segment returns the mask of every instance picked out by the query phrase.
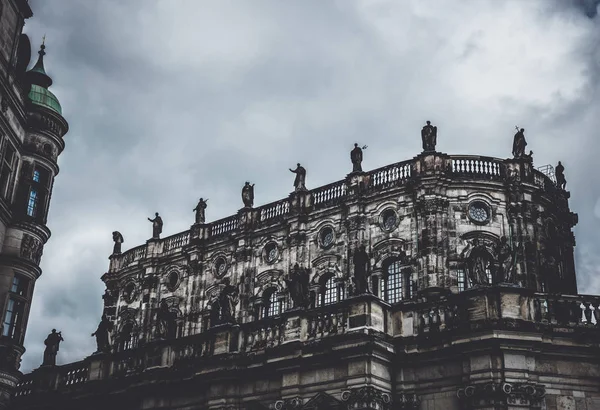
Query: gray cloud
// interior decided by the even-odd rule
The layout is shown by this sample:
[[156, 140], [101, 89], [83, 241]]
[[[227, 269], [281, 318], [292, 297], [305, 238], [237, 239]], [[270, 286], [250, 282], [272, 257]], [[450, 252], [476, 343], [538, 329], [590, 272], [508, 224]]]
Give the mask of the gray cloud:
[[125, 249], [143, 243], [152, 233], [146, 218], [158, 210], [164, 218], [166, 236], [189, 228], [193, 220], [192, 210], [199, 196], [210, 197], [209, 221], [231, 215], [242, 205], [238, 193], [245, 180], [255, 181], [258, 205], [282, 198], [290, 192], [293, 177], [286, 169], [300, 161], [307, 169], [309, 188], [341, 179], [349, 170], [348, 152], [355, 141], [368, 145], [364, 165], [370, 169], [411, 158], [420, 151], [419, 129], [428, 118], [439, 127], [439, 149], [446, 152], [509, 157], [514, 125], [525, 126], [537, 166], [562, 160], [567, 168], [572, 210], [579, 213], [577, 260], [579, 287], [583, 293], [600, 292], [600, 189], [594, 178], [597, 172], [598, 90], [600, 67], [598, 18], [591, 18], [594, 2], [476, 0], [468, 2], [406, 1], [259, 1], [249, 2], [180, 0], [174, 8], [172, 2], [156, 0], [83, 2], [31, 0], [35, 15], [25, 26], [34, 43], [47, 33], [47, 67], [71, 127], [60, 162], [61, 172], [55, 185], [49, 220], [53, 235], [45, 249], [42, 265], [44, 273], [36, 286], [22, 370], [27, 371], [41, 364], [44, 338], [52, 327], [62, 330], [65, 338], [57, 362], [65, 363], [80, 359], [94, 351], [93, 333], [101, 313], [103, 285], [99, 277], [107, 270], [113, 229], [125, 235]]

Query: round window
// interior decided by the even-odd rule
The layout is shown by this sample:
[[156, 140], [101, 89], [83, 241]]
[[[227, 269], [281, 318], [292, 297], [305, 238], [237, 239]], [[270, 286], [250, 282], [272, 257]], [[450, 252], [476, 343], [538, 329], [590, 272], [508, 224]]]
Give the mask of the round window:
[[382, 220], [382, 226], [385, 231], [392, 231], [396, 228], [397, 222], [397, 216], [395, 211], [390, 209], [383, 212], [381, 222]]
[[265, 246], [265, 260], [269, 263], [274, 263], [278, 258], [278, 249], [276, 244], [274, 243], [270, 243]]
[[215, 264], [215, 270], [218, 277], [222, 277], [227, 271], [227, 262], [224, 257], [220, 257], [216, 259]]
[[171, 291], [175, 290], [178, 286], [179, 282], [179, 273], [174, 270], [169, 273], [168, 278], [168, 287]]
[[125, 300], [125, 301], [129, 303], [133, 301], [135, 293], [135, 285], [133, 282], [129, 282], [125, 287], [123, 292], [123, 296]]
[[482, 201], [474, 201], [469, 205], [468, 214], [469, 218], [474, 222], [479, 224], [483, 224], [487, 222], [490, 218], [490, 211], [488, 205]]
[[334, 232], [332, 228], [330, 227], [326, 227], [321, 230], [320, 235], [320, 239], [321, 245], [323, 248], [327, 248], [331, 246], [333, 244], [334, 240]]

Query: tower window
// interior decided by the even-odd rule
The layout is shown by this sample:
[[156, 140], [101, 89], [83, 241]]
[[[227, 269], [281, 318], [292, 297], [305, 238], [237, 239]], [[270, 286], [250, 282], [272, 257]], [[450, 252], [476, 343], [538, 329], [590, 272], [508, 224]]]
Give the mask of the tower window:
[[27, 215], [33, 217], [37, 216], [37, 212], [39, 199], [37, 192], [38, 191], [33, 188], [31, 188], [29, 194], [27, 209]]
[[33, 174], [33, 181], [36, 182], [40, 182], [40, 174], [39, 170], [35, 170]]
[[0, 165], [0, 195], [5, 199], [10, 199], [13, 191], [13, 178], [16, 167], [17, 159], [16, 151], [12, 145], [8, 140], [5, 140], [3, 152]]
[[21, 276], [15, 275], [9, 292], [9, 298], [6, 311], [4, 317], [2, 335], [13, 339], [19, 343], [23, 334], [22, 323], [25, 313], [26, 301], [25, 297], [28, 295], [29, 280]]

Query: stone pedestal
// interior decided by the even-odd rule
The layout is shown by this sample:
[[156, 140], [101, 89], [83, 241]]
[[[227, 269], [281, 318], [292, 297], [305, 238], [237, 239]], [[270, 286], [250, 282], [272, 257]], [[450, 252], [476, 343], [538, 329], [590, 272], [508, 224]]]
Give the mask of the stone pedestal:
[[352, 298], [352, 303], [350, 307], [349, 318], [349, 332], [356, 328], [364, 327], [382, 332], [385, 330], [385, 315], [383, 307], [380, 300], [371, 294], [363, 294]]
[[239, 326], [234, 324], [222, 324], [215, 326], [212, 330], [214, 337], [214, 355], [230, 353], [238, 350]]

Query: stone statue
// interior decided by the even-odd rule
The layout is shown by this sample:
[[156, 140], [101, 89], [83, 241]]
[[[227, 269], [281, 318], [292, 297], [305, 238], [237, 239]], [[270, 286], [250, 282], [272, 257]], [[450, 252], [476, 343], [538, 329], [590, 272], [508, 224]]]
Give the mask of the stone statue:
[[297, 167], [295, 170], [289, 169], [292, 172], [296, 174], [296, 176], [294, 182], [295, 192], [300, 191], [306, 191], [305, 183], [306, 175], [306, 169], [299, 164], [301, 163], [297, 163]]
[[353, 256], [354, 272], [355, 294], [359, 294], [368, 293], [368, 276], [370, 260], [369, 256], [364, 245], [361, 245], [360, 248], [356, 249]]
[[254, 185], [256, 184], [251, 184], [247, 181], [242, 189], [242, 198], [244, 205], [246, 208], [250, 208], [253, 206], [254, 198]]
[[353, 165], [353, 169], [352, 172], [362, 172], [362, 165], [361, 165], [363, 158], [363, 152], [361, 148], [359, 147], [357, 143], [354, 144], [354, 148], [351, 152], [350, 155], [351, 161]]
[[158, 212], [155, 213], [155, 218], [153, 219], [148, 218], [149, 221], [153, 223], [153, 234], [152, 239], [160, 239], [160, 235], [162, 232], [163, 222], [161, 217], [160, 217]]
[[565, 190], [567, 181], [566, 180], [564, 173], [564, 167], [559, 160], [558, 164], [555, 169], [555, 173], [557, 186], [561, 189]]
[[290, 273], [290, 278], [285, 280], [295, 307], [298, 308], [308, 308], [309, 302], [309, 269], [301, 268], [298, 263], [296, 263]]
[[108, 319], [104, 314], [98, 326], [97, 330], [90, 335], [96, 337], [97, 348], [97, 352], [108, 353], [110, 352], [109, 332], [113, 330], [113, 324]]
[[469, 280], [474, 285], [485, 285], [490, 284], [488, 278], [487, 271], [490, 261], [490, 256], [486, 247], [480, 244], [478, 239], [474, 238], [472, 243], [468, 243], [467, 248], [463, 251], [463, 255]]
[[505, 236], [502, 236], [499, 243], [496, 245], [495, 252], [497, 257], [496, 280], [500, 282], [506, 283], [510, 283], [514, 282], [514, 253]]
[[167, 303], [164, 299], [160, 302], [160, 306], [157, 315], [157, 332], [158, 336], [167, 339], [176, 338], [176, 312], [171, 312]]
[[121, 245], [124, 241], [124, 239], [121, 233], [115, 230], [112, 234], [113, 242], [114, 240], [113, 254], [121, 254]]
[[422, 135], [422, 139], [423, 149], [425, 152], [430, 151], [434, 151], [437, 143], [437, 126], [432, 126], [430, 121], [426, 121], [426, 125], [422, 129], [421, 133]]
[[514, 136], [512, 153], [513, 153], [514, 158], [521, 158], [526, 156], [525, 152], [525, 148], [527, 144], [524, 134], [525, 129], [516, 127], [517, 132]]
[[236, 287], [230, 284], [229, 278], [225, 278], [224, 281], [225, 286], [222, 290], [219, 296], [218, 301], [220, 309], [220, 318], [222, 322], [226, 323], [226, 322], [230, 323], [235, 321], [234, 317], [235, 315], [235, 307], [236, 303], [235, 300], [237, 296], [237, 291]]
[[193, 210], [194, 213], [195, 211], [195, 223], [197, 224], [201, 224], [205, 223], [205, 211], [207, 207], [207, 203], [208, 199], [204, 200], [203, 198], [200, 198], [198, 203], [197, 205]]
[[42, 366], [56, 366], [56, 357], [59, 350], [59, 346], [60, 342], [65, 340], [62, 337], [61, 332], [56, 332], [56, 329], [52, 329], [52, 332], [48, 336], [44, 342], [46, 347], [44, 351], [43, 357], [43, 361]]

